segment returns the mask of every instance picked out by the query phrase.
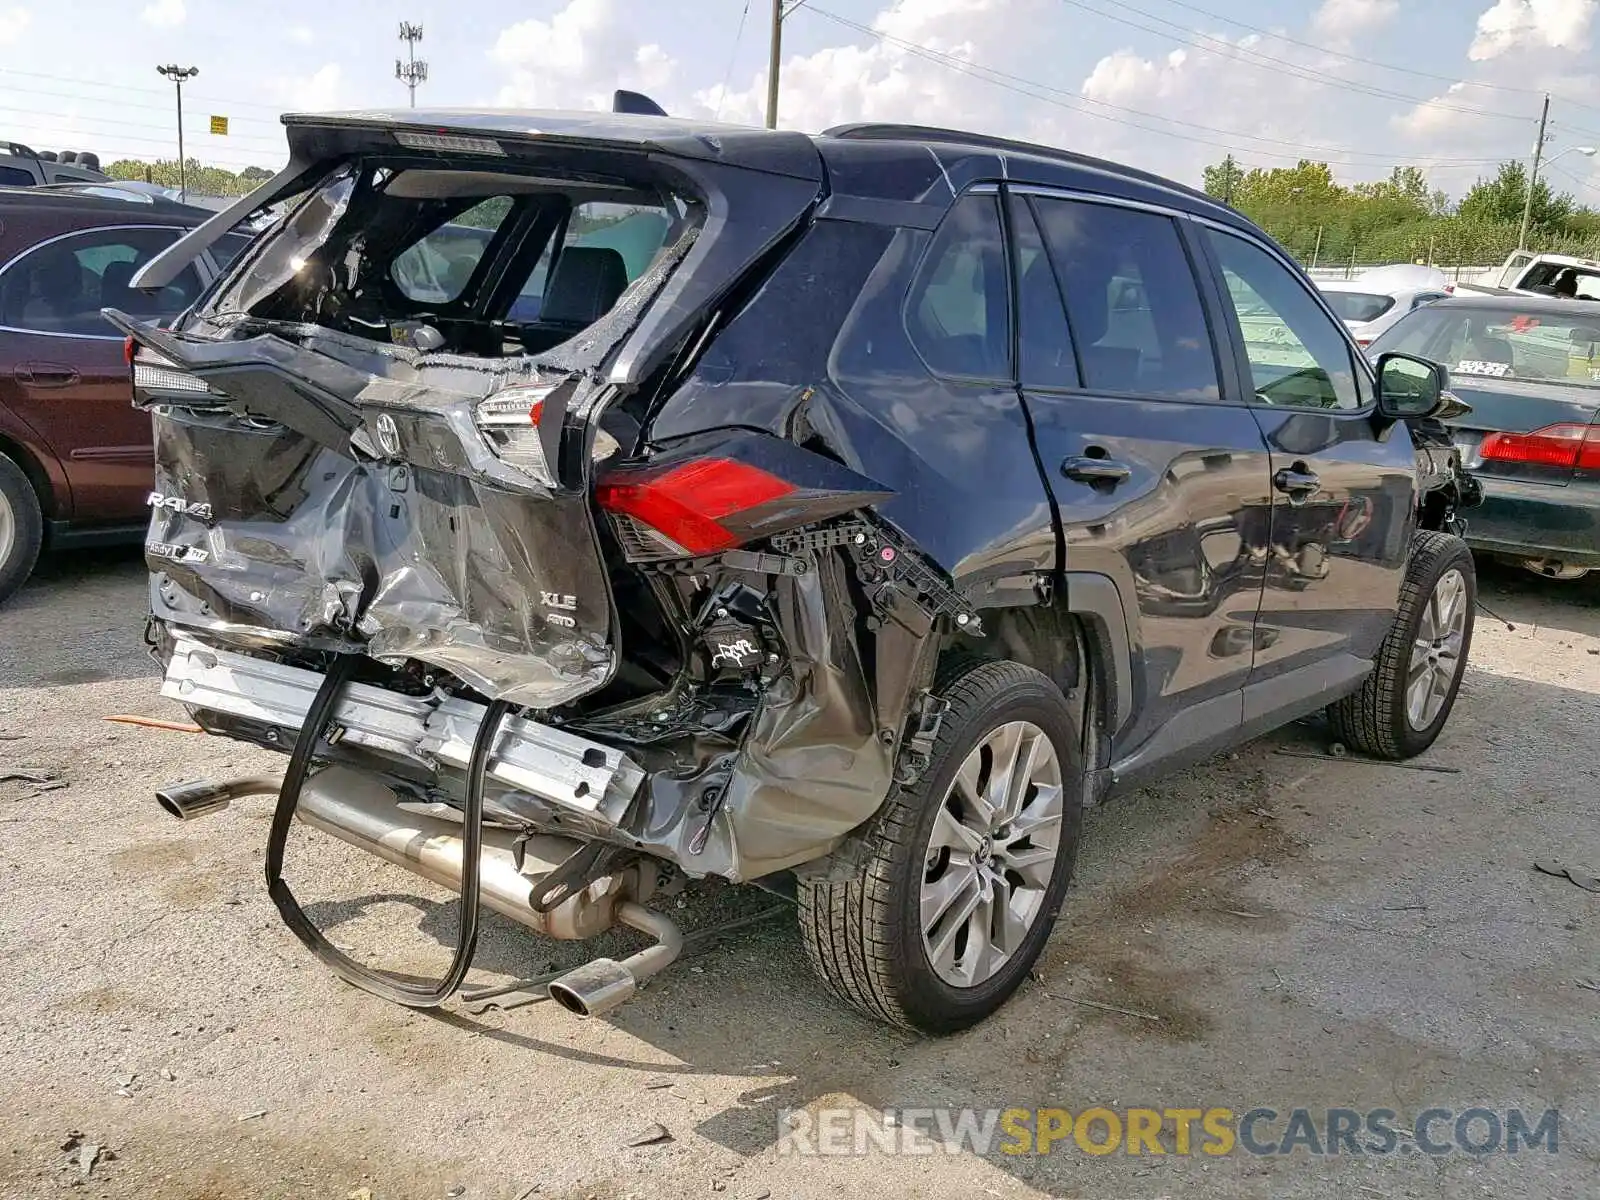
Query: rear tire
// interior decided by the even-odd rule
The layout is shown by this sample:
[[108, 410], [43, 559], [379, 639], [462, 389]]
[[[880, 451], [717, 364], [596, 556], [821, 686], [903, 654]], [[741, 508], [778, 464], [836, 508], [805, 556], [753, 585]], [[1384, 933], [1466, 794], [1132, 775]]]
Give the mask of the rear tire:
[[1476, 581], [1473, 557], [1462, 539], [1439, 532], [1423, 531], [1416, 534], [1393, 625], [1361, 690], [1329, 707], [1327, 713], [1334, 737], [1362, 754], [1395, 761], [1416, 756], [1430, 747], [1442, 731], [1453, 708], [1470, 650], [1475, 617]]
[[[994, 1012], [1018, 989], [1048, 939], [1070, 881], [1082, 818], [1081, 755], [1076, 721], [1059, 688], [1040, 672], [1014, 662], [970, 665], [940, 691], [950, 703], [926, 769], [915, 784], [896, 790], [866, 832], [867, 862], [860, 875], [845, 882], [802, 881], [798, 894], [801, 936], [812, 967], [840, 997], [869, 1016], [926, 1033], [943, 1035], [971, 1026]], [[1028, 770], [1006, 770], [1006, 758], [1028, 764]]]
[[28, 477], [10, 457], [0, 453], [0, 604], [9, 598], [28, 578], [38, 557], [43, 541], [43, 520], [39, 502]]

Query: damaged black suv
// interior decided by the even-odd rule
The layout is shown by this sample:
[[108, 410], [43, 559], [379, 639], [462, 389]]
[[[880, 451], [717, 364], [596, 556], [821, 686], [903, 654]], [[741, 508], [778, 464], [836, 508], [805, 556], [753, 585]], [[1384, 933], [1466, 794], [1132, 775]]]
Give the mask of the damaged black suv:
[[[157, 287], [252, 211], [277, 218], [173, 330], [108, 313], [130, 336], [137, 401], [153, 414], [158, 467], [149, 540], [153, 640], [172, 696], [209, 732], [291, 752], [267, 849], [268, 885], [287, 922], [346, 979], [408, 1005], [439, 1004], [470, 965], [480, 903], [552, 937], [585, 938], [622, 923], [653, 939], [629, 960], [599, 959], [548, 983], [551, 995], [579, 1014], [608, 1012], [678, 952], [679, 931], [650, 901], [696, 876], [748, 881], [793, 895], [809, 959], [840, 996], [872, 1015], [932, 1033], [964, 1028], [998, 1008], [1025, 978], [1064, 902], [1086, 804], [1322, 709], [1340, 740], [1367, 754], [1400, 759], [1428, 748], [1449, 716], [1473, 632], [1474, 572], [1456, 514], [1474, 500], [1438, 418], [1454, 405], [1436, 364], [1392, 354], [1370, 366], [1295, 263], [1240, 214], [1162, 178], [1057, 150], [937, 129], [861, 124], [810, 137], [629, 113], [408, 112], [285, 117], [292, 161], [278, 177], [147, 265], [135, 286]], [[282, 878], [284, 843], [293, 817], [462, 893], [460, 942], [444, 979], [424, 985], [350, 961], [313, 927]], [[168, 810], [189, 818], [264, 784], [196, 781], [161, 793]]]

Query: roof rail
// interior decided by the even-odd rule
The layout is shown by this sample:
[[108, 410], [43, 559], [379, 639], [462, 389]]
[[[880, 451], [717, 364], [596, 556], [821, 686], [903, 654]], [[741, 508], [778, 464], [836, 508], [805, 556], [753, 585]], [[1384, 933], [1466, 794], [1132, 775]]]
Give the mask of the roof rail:
[[941, 127], [910, 124], [856, 123], [824, 129], [822, 136], [855, 140], [892, 140], [939, 141], [975, 148], [1010, 152], [1045, 158], [1068, 164], [1105, 169], [1193, 197], [1204, 199], [1220, 208], [1227, 206], [1202, 191], [1160, 175], [1107, 160], [1054, 147], [996, 136]]
[[6, 148], [11, 155], [32, 158], [36, 160], [40, 157], [32, 148], [20, 142], [11, 141], [5, 143]]

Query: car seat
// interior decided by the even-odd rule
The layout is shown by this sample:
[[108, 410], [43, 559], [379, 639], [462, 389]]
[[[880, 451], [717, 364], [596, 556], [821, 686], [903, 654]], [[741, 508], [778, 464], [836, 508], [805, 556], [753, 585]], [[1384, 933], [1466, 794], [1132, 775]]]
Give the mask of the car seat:
[[525, 351], [536, 353], [564, 342], [608, 313], [628, 286], [625, 262], [620, 252], [611, 248], [571, 246], [563, 250], [556, 261], [545, 290], [538, 320], [522, 328], [522, 339]]

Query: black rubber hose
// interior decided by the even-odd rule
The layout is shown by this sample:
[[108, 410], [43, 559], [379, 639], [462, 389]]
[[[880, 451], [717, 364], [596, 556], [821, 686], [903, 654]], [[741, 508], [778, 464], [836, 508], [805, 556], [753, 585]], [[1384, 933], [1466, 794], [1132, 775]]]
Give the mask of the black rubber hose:
[[304, 782], [338, 698], [359, 660], [354, 655], [336, 659], [314, 698], [291, 755], [269, 829], [265, 866], [268, 890], [284, 922], [313, 953], [344, 981], [382, 998], [407, 1007], [428, 1008], [443, 1004], [461, 985], [474, 957], [480, 907], [479, 879], [481, 860], [483, 793], [486, 770], [497, 732], [511, 705], [499, 699], [490, 703], [477, 732], [469, 762], [464, 811], [463, 857], [456, 947], [448, 970], [436, 984], [367, 967], [338, 950], [305, 914], [282, 876], [285, 848]]

